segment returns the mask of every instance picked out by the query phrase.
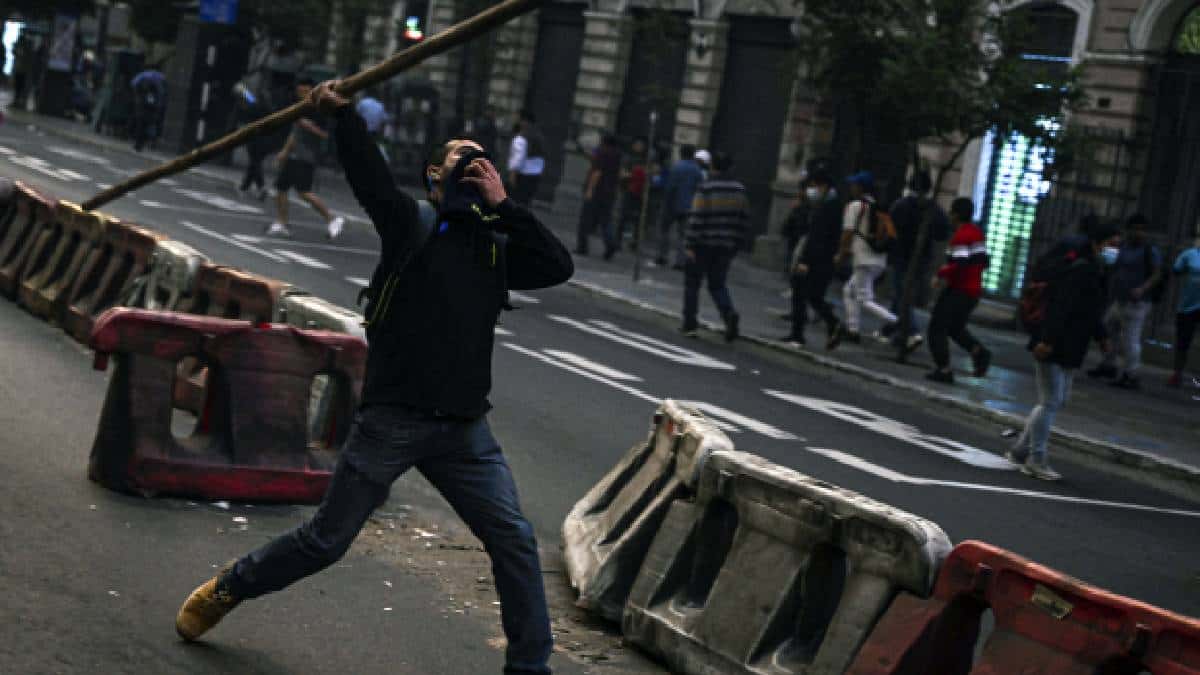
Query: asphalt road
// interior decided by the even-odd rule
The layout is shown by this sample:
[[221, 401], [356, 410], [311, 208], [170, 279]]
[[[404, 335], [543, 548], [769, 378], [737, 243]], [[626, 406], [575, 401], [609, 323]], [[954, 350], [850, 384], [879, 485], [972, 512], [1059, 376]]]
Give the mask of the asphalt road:
[[[524, 505], [545, 548], [556, 547], [562, 517], [630, 445], [644, 437], [657, 400], [667, 397], [696, 401], [727, 430], [738, 448], [931, 519], [941, 525], [954, 541], [971, 538], [989, 541], [1103, 587], [1191, 615], [1200, 615], [1200, 506], [1066, 462], [1057, 463], [1067, 479], [1057, 485], [1034, 481], [1011, 469], [1001, 458], [1006, 442], [995, 425], [934, 407], [900, 393], [749, 347], [683, 339], [668, 321], [564, 286], [515, 299], [519, 310], [505, 314], [496, 340], [492, 423], [516, 474]], [[239, 199], [230, 185], [191, 173], [141, 190], [103, 209], [198, 247], [215, 260], [293, 283], [348, 307], [373, 268], [377, 239], [367, 223], [354, 219], [337, 243], [325, 242], [323, 226], [312, 212], [293, 205], [293, 240], [265, 239], [260, 232], [273, 219], [262, 202]], [[79, 201], [147, 164], [142, 158], [75, 145], [10, 126], [0, 128], [0, 175], [26, 179], [63, 198]], [[82, 476], [94, 411], [65, 419], [74, 447], [50, 446], [44, 451], [70, 460]], [[334, 210], [353, 216], [360, 213], [341, 186], [325, 186]], [[239, 653], [252, 660], [258, 645], [239, 642]], [[125, 508], [151, 510], [163, 507], [134, 500]], [[96, 490], [78, 480], [63, 490]], [[338, 628], [352, 633], [360, 627], [350, 619]], [[30, 522], [29, 537], [42, 527]], [[172, 584], [182, 575], [170, 570]]]

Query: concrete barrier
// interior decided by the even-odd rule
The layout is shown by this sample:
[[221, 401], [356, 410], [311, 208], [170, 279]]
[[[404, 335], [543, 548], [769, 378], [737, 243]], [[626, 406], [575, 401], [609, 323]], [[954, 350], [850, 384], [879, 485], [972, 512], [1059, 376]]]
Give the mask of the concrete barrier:
[[201, 265], [209, 262], [209, 258], [190, 246], [173, 240], [160, 241], [152, 254], [143, 305], [146, 309], [159, 310], [176, 310], [183, 303], [190, 301], [194, 291], [197, 273]]
[[362, 324], [363, 318], [361, 314], [334, 304], [321, 298], [305, 294], [290, 294], [281, 298], [278, 315], [279, 321], [302, 328], [326, 330], [350, 334], [365, 339], [365, 329]]
[[78, 205], [64, 201], [59, 203], [56, 221], [56, 239], [48, 256], [39, 259], [40, 268], [33, 267], [35, 261], [31, 259], [25, 278], [21, 283], [18, 294], [19, 302], [33, 314], [41, 318], [60, 323], [70, 289], [81, 273], [89, 254], [102, 244], [109, 219], [101, 214], [82, 211]]
[[666, 400], [658, 410], [648, 438], [631, 449], [574, 507], [563, 523], [564, 554], [569, 581], [579, 594], [577, 604], [614, 621], [619, 621], [629, 592], [652, 540], [672, 501], [688, 494], [694, 488], [705, 458], [714, 451], [733, 449], [733, 445], [723, 433], [701, 415], [672, 400]]
[[930, 594], [939, 565], [951, 549], [950, 541], [936, 524], [743, 452], [716, 452], [703, 463], [695, 501], [673, 501], [642, 566], [623, 614], [622, 627], [627, 640], [663, 658], [674, 671], [691, 674], [726, 674], [843, 673], [852, 662], [871, 629], [900, 589], [924, 598]]
[[10, 217], [5, 220], [3, 230], [0, 234], [0, 294], [15, 299], [20, 283], [24, 280], [30, 259], [39, 248], [43, 248], [55, 218], [57, 200], [18, 181], [15, 185], [15, 193], [13, 197], [15, 208], [7, 210]]
[[147, 273], [152, 253], [157, 245], [167, 238], [163, 235], [133, 224], [109, 218], [101, 242], [89, 252], [67, 295], [62, 318], [63, 328], [83, 345], [88, 342], [95, 319], [107, 309], [135, 302], [132, 292]]

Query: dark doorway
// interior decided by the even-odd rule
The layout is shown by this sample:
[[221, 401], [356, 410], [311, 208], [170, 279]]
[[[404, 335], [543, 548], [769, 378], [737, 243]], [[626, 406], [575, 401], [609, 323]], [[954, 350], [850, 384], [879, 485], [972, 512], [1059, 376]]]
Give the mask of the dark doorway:
[[563, 170], [564, 147], [572, 131], [571, 115], [582, 53], [584, 33], [584, 4], [546, 3], [540, 11], [537, 44], [530, 82], [527, 92], [526, 105], [536, 116], [537, 124], [544, 137], [546, 148], [546, 165], [537, 196], [544, 200], [552, 200]]
[[1161, 231], [1169, 243], [1181, 243], [1195, 232], [1200, 212], [1200, 141], [1200, 55], [1174, 54], [1160, 68], [1154, 105], [1155, 115], [1146, 180], [1142, 196], [1141, 208], [1149, 217], [1153, 227]]
[[752, 235], [766, 232], [772, 196], [771, 185], [775, 178], [784, 126], [798, 63], [796, 50], [787, 20], [735, 16], [730, 18], [729, 42], [719, 104], [712, 128], [710, 149], [728, 152], [734, 160], [733, 176], [745, 184], [752, 207]]
[[649, 114], [653, 109], [658, 112], [655, 134], [656, 138], [668, 141], [673, 138], [676, 111], [684, 82], [689, 33], [685, 15], [671, 12], [636, 10], [633, 15], [634, 31], [629, 62], [621, 104], [618, 112], [617, 133], [625, 140], [649, 135]]

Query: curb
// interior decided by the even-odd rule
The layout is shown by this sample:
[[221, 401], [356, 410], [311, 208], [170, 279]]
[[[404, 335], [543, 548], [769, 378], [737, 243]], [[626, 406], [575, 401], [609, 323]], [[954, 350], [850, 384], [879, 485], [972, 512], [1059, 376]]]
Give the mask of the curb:
[[[1138, 449], [1094, 438], [1081, 433], [1052, 428], [1051, 435], [1062, 456], [1076, 463], [1085, 464], [1105, 473], [1156, 488], [1180, 498], [1200, 502], [1200, 468]], [[1023, 417], [952, 396], [906, 380], [754, 335], [743, 335], [740, 339], [762, 347], [801, 358], [813, 364], [912, 393], [932, 402], [1001, 424], [1020, 427], [1026, 422]], [[683, 315], [588, 281], [570, 279], [567, 284], [591, 294], [620, 302], [657, 315], [679, 321]], [[723, 333], [723, 327], [701, 320], [702, 329], [717, 334]]]

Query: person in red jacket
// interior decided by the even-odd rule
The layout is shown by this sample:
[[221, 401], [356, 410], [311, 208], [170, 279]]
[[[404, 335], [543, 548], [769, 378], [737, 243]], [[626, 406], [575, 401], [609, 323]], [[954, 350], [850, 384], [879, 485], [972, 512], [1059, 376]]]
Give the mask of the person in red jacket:
[[956, 229], [949, 243], [948, 260], [939, 270], [933, 282], [935, 288], [941, 291], [932, 312], [928, 329], [928, 343], [936, 368], [925, 376], [931, 381], [954, 384], [954, 376], [950, 366], [949, 339], [953, 339], [960, 347], [971, 354], [974, 377], [983, 377], [989, 369], [992, 354], [968, 331], [968, 321], [982, 294], [982, 274], [989, 262], [985, 237], [982, 230], [972, 222], [974, 204], [969, 198], [957, 198], [951, 205], [951, 220]]

